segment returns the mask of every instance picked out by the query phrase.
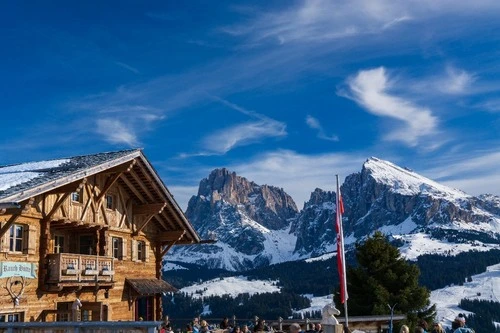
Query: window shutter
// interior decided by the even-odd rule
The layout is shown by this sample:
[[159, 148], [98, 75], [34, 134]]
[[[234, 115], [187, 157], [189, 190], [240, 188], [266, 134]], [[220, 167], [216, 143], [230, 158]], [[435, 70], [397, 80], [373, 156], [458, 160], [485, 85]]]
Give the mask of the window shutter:
[[150, 243], [146, 242], [144, 242], [144, 248], [145, 262], [149, 262], [150, 247]]
[[138, 255], [137, 246], [137, 241], [135, 240], [131, 240], [131, 259], [132, 261], [136, 261], [138, 260], [137, 253]]
[[27, 242], [28, 246], [27, 251], [28, 254], [36, 254], [37, 244], [37, 238], [38, 240], [36, 227], [32, 225], [28, 225], [26, 226], [27, 230]]
[[22, 251], [24, 254], [28, 253], [29, 243], [29, 225], [23, 225], [22, 228], [23, 233], [22, 246]]
[[122, 239], [122, 260], [126, 260], [127, 258], [127, 239]]
[[113, 243], [112, 236], [108, 236], [107, 238], [108, 240], [106, 246], [107, 244], [106, 255], [109, 257], [113, 257]]
[[[8, 231], [0, 238], [0, 251], [4, 252], [8, 252], [9, 250], [9, 240], [10, 230], [6, 230]], [[0, 222], [0, 229], [7, 223], [5, 222]]]

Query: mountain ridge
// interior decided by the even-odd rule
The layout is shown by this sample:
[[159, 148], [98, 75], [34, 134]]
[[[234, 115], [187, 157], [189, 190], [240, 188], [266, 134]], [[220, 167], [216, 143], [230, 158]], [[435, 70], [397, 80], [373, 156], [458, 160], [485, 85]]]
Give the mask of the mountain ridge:
[[[317, 188], [311, 194], [310, 198], [299, 212], [292, 198], [281, 188], [268, 185], [259, 185], [224, 168], [212, 170], [207, 178], [201, 179], [198, 194], [189, 201], [186, 215], [203, 238], [217, 235], [218, 243], [211, 245], [196, 245], [171, 252], [172, 260], [185, 260], [212, 268], [221, 268], [239, 271], [285, 261], [303, 259], [334, 251], [335, 239], [334, 224], [336, 193]], [[382, 230], [407, 245], [421, 237], [427, 237], [431, 240], [444, 243], [452, 238], [455, 250], [461, 249], [463, 244], [483, 244], [480, 240], [494, 244], [500, 243], [500, 197], [490, 195], [472, 196], [462, 191], [440, 184], [409, 169], [372, 156], [365, 161], [360, 171], [347, 176], [341, 188], [345, 210], [343, 222], [347, 248], [377, 230]]]

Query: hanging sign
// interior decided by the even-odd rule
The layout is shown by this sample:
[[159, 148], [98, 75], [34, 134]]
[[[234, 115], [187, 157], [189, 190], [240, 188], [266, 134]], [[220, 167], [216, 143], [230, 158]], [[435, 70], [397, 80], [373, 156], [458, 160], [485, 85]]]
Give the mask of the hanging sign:
[[36, 271], [38, 265], [34, 263], [18, 262], [0, 262], [0, 278], [19, 277], [23, 277], [31, 279], [37, 278]]

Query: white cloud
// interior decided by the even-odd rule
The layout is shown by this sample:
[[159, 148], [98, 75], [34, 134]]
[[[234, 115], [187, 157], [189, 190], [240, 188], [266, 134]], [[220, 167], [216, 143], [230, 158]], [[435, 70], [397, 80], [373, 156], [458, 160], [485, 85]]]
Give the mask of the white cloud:
[[472, 3], [468, 1], [441, 1], [437, 2], [433, 0], [405, 1], [377, 0], [307, 0], [273, 11], [260, 12], [256, 10], [252, 12], [247, 11], [247, 15], [254, 14], [254, 17], [242, 23], [224, 27], [220, 30], [231, 35], [248, 37], [250, 43], [259, 43], [266, 40], [273, 40], [279, 43], [322, 41], [353, 37], [363, 34], [380, 33], [410, 20], [420, 21], [445, 15], [491, 11], [498, 8], [498, 2], [491, 0], [479, 0]]
[[248, 161], [234, 164], [227, 167], [234, 171], [239, 175], [254, 181], [258, 184], [267, 184], [282, 187], [295, 201], [300, 210], [304, 202], [309, 200], [310, 194], [315, 188], [320, 188], [326, 190], [334, 190], [336, 185], [335, 182], [335, 175], [338, 174], [341, 181], [348, 175], [361, 169], [362, 164], [366, 160], [366, 156], [359, 154], [329, 153], [313, 155], [306, 155], [287, 150], [281, 150], [270, 152], [259, 155]]
[[401, 122], [401, 126], [398, 128], [389, 132], [385, 137], [386, 140], [395, 141], [401, 141], [410, 146], [416, 146], [421, 137], [435, 133], [438, 121], [437, 119], [428, 108], [415, 105], [410, 101], [401, 97], [391, 95], [388, 91], [391, 87], [391, 83], [388, 78], [384, 67], [359, 71], [356, 76], [350, 77], [347, 82], [351, 93], [347, 96], [355, 101], [367, 111], [377, 116], [395, 119]]
[[306, 123], [310, 128], [315, 129], [318, 131], [317, 136], [318, 138], [330, 141], [337, 141], [339, 140], [337, 136], [333, 135], [329, 136], [325, 134], [325, 131], [318, 119], [315, 118], [310, 115], [307, 115], [306, 119]]
[[448, 66], [446, 69], [446, 75], [441, 79], [436, 82], [437, 88], [441, 91], [448, 94], [462, 94], [470, 92], [470, 87], [472, 83], [475, 79], [474, 75], [471, 74], [464, 70]]
[[97, 127], [96, 132], [104, 136], [105, 140], [111, 143], [116, 144], [120, 144], [124, 143], [130, 146], [137, 146], [137, 138], [132, 128], [124, 125], [121, 121], [117, 119], [104, 118], [97, 120]]
[[209, 154], [224, 154], [236, 147], [242, 146], [262, 141], [264, 139], [272, 137], [282, 137], [287, 135], [285, 123], [270, 119], [266, 120], [255, 121], [236, 125], [232, 127], [221, 129], [209, 135], [203, 139], [202, 144], [208, 155]]
[[[215, 100], [236, 111], [252, 118], [256, 119], [256, 121], [251, 121], [218, 130], [203, 138], [202, 142], [203, 152], [195, 154], [194, 155], [211, 155], [216, 154], [221, 155], [226, 153], [234, 148], [259, 142], [267, 138], [276, 137], [283, 137], [287, 135], [285, 123], [275, 120], [251, 110], [248, 110], [238, 105], [216, 96], [210, 96]], [[185, 156], [194, 156], [192, 154], [185, 154]]]

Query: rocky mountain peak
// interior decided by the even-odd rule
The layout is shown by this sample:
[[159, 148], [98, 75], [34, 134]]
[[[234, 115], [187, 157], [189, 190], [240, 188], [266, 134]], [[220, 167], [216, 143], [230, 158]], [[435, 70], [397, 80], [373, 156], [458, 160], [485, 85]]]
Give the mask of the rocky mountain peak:
[[336, 196], [335, 192], [329, 191], [325, 191], [319, 188], [317, 188], [312, 192], [311, 193], [310, 198], [304, 205], [304, 209], [316, 205], [316, 206], [321, 205], [324, 203], [335, 203], [336, 201]]
[[257, 185], [243, 177], [239, 176], [234, 172], [232, 172], [225, 168], [219, 168], [212, 171], [207, 178], [202, 179], [199, 186], [198, 195], [210, 198], [214, 202], [223, 199], [228, 202], [234, 204], [245, 204], [249, 199], [250, 194]]

